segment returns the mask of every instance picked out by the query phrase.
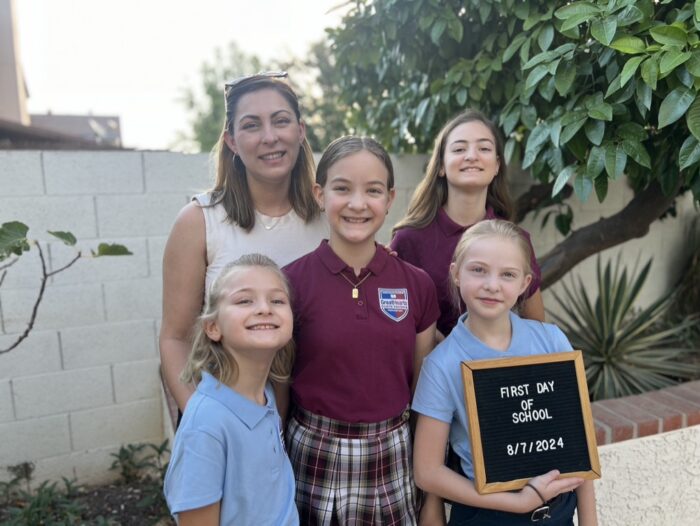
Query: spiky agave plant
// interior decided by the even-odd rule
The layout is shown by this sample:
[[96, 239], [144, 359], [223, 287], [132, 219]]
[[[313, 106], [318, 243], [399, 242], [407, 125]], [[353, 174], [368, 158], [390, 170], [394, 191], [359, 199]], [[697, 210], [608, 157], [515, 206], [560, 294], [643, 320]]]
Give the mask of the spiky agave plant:
[[598, 297], [592, 302], [587, 291], [590, 287], [579, 277], [568, 284], [563, 282], [561, 295], [554, 292], [553, 296], [566, 316], [551, 313], [552, 317], [569, 338], [574, 348], [583, 352], [590, 395], [593, 400], [613, 398], [654, 390], [676, 383], [680, 379], [694, 378], [700, 373], [698, 366], [684, 359], [692, 350], [683, 348], [679, 342], [683, 333], [700, 322], [697, 316], [687, 316], [672, 327], [662, 327], [660, 323], [673, 303], [673, 292], [665, 295], [644, 309], [634, 310], [634, 303], [647, 278], [652, 261], [648, 260], [639, 273], [636, 268], [628, 275], [627, 268], [622, 268], [619, 256], [613, 264], [609, 261], [602, 267], [598, 256], [596, 270]]

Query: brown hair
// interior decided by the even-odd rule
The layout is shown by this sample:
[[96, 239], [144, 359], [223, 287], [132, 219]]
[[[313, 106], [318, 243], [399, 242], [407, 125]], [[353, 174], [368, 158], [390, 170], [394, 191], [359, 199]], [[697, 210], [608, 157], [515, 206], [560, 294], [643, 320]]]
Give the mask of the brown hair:
[[469, 109], [460, 113], [447, 122], [436, 137], [432, 153], [424, 177], [416, 188], [408, 207], [405, 217], [394, 226], [392, 233], [407, 227], [422, 228], [430, 224], [435, 218], [440, 207], [444, 206], [447, 201], [448, 193], [447, 178], [439, 176], [444, 168], [444, 157], [448, 135], [457, 127], [468, 122], [478, 121], [485, 125], [490, 131], [494, 138], [497, 157], [499, 161], [499, 168], [496, 175], [489, 185], [487, 191], [487, 206], [491, 206], [497, 216], [509, 220], [514, 216], [514, 210], [507, 184], [507, 167], [505, 162], [503, 141], [497, 127], [478, 110]]
[[388, 174], [387, 185], [387, 189], [394, 189], [394, 173], [392, 161], [389, 155], [382, 145], [372, 138], [347, 135], [334, 140], [328, 146], [324, 151], [319, 162], [316, 174], [316, 183], [323, 187], [325, 186], [327, 179], [327, 173], [331, 166], [340, 160], [353, 154], [363, 151], [369, 152], [381, 161], [387, 170]]
[[[523, 258], [523, 269], [525, 275], [532, 274], [531, 260], [532, 256], [532, 250], [529, 242], [523, 230], [512, 222], [498, 219], [479, 221], [463, 233], [456, 247], [451, 261], [458, 269], [461, 265], [469, 248], [475, 241], [489, 237], [498, 237], [514, 242], [520, 250]], [[460, 292], [452, 276], [450, 276], [450, 292], [452, 300], [458, 311], [461, 309], [461, 301]], [[524, 299], [522, 294], [518, 301], [518, 306]]]
[[[261, 74], [245, 78], [226, 87], [225, 93], [226, 117], [222, 132], [215, 149], [217, 160], [217, 171], [214, 187], [209, 191], [212, 197], [212, 205], [220, 203], [224, 206], [229, 220], [249, 232], [255, 224], [255, 211], [246, 176], [246, 167], [237, 155], [234, 161], [233, 152], [226, 143], [224, 138], [226, 133], [233, 134], [233, 122], [239, 100], [246, 94], [265, 89], [271, 89], [277, 92], [288, 102], [299, 122], [301, 118], [300, 105], [297, 95], [287, 83], [277, 78]], [[313, 197], [312, 190], [315, 165], [310, 144], [305, 137], [300, 147], [299, 154], [292, 170], [288, 196], [294, 210], [307, 224], [319, 216], [319, 209]]]
[[[273, 271], [280, 279], [288, 296], [290, 295], [289, 285], [284, 275], [276, 264], [266, 256], [256, 253], [242, 256], [224, 267], [212, 285], [208, 295], [202, 312], [195, 327], [195, 332], [192, 351], [179, 380], [185, 383], [199, 383], [202, 371], [206, 371], [223, 383], [229, 383], [238, 374], [238, 366], [234, 359], [223, 347], [221, 343], [210, 339], [205, 330], [205, 323], [215, 320], [218, 315], [220, 302], [226, 290], [226, 285], [231, 274], [242, 267], [256, 267], [263, 268]], [[294, 359], [294, 345], [292, 339], [275, 354], [269, 374], [269, 379], [274, 382], [283, 383], [289, 380]]]

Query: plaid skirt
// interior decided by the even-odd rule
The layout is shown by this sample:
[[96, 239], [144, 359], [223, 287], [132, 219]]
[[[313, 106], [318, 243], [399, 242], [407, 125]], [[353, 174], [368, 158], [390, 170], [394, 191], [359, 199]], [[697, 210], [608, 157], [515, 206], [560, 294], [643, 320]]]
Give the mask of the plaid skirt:
[[415, 525], [417, 521], [417, 494], [413, 478], [411, 442], [408, 421], [408, 410], [396, 418], [377, 423], [352, 424], [316, 415], [297, 408], [289, 423], [287, 434], [288, 452], [296, 477], [296, 500], [301, 524], [313, 526], [350, 525]]

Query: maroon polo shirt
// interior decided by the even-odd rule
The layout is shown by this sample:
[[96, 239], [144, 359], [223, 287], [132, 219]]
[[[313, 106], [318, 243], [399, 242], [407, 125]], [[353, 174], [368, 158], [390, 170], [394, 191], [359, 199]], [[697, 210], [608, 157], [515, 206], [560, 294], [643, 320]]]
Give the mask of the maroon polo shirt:
[[[441, 206], [434, 221], [424, 228], [403, 228], [396, 233], [390, 244], [391, 248], [397, 252], [400, 258], [426, 271], [433, 281], [437, 291], [439, 305], [441, 313], [437, 323], [437, 328], [443, 335], [447, 336], [456, 324], [460, 313], [454, 306], [450, 290], [449, 267], [457, 244], [462, 235], [471, 225], [464, 227], [453, 221]], [[541, 281], [541, 274], [530, 239], [529, 233], [524, 230], [532, 251], [532, 258], [531, 262], [533, 275], [531, 284], [524, 295], [527, 299], [539, 289]], [[491, 207], [487, 207], [485, 219], [496, 219], [497, 217]], [[465, 311], [465, 305], [461, 301], [461, 312]]]
[[[387, 253], [383, 248], [377, 249], [373, 258], [359, 276], [337, 256], [325, 239], [316, 250], [284, 267], [293, 290], [294, 334], [297, 350], [291, 390], [293, 400], [307, 411], [327, 417], [353, 423], [379, 422], [399, 415], [411, 401], [416, 335], [428, 328], [438, 319], [439, 311], [435, 289], [430, 277], [423, 271]], [[358, 299], [352, 299], [352, 286], [343, 276], [355, 283], [364, 279], [358, 287]]]

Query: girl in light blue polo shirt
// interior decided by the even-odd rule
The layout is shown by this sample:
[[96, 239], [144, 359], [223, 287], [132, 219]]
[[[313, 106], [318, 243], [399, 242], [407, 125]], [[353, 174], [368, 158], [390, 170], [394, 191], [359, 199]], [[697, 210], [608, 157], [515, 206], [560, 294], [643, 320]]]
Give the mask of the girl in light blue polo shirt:
[[[532, 279], [530, 246], [522, 231], [512, 223], [500, 220], [489, 220], [478, 223], [465, 232], [457, 245], [450, 268], [450, 278], [455, 296], [459, 295], [468, 309], [446, 339], [424, 360], [411, 408], [419, 414], [414, 445], [414, 474], [417, 485], [424, 490], [453, 501], [449, 525], [457, 526], [471, 524], [489, 526], [531, 525], [533, 520], [547, 519], [542, 523], [551, 526], [573, 525], [573, 515], [577, 507], [580, 526], [595, 526], [597, 522], [592, 481], [578, 478], [559, 478], [556, 470], [534, 478], [520, 491], [479, 495], [473, 483], [474, 474], [460, 364], [464, 361], [551, 353], [571, 350], [571, 346], [563, 333], [554, 325], [520, 318], [511, 310]], [[448, 440], [460, 460], [462, 474], [454, 472], [444, 464], [444, 454]], [[533, 510], [546, 510], [546, 515], [535, 517]]]
[[200, 526], [217, 525], [294, 526], [300, 524], [295, 503], [294, 477], [282, 440], [280, 419], [269, 380], [284, 382], [288, 379], [293, 357], [292, 336], [293, 322], [287, 282], [273, 261], [259, 254], [244, 256], [225, 267], [212, 285], [196, 330], [193, 349], [181, 378], [183, 382], [197, 384], [196, 391], [188, 402], [178, 430], [165, 480], [164, 491], [169, 508], [180, 526], [195, 525]]

